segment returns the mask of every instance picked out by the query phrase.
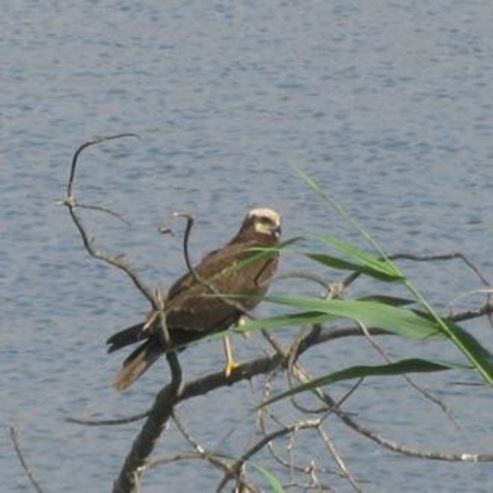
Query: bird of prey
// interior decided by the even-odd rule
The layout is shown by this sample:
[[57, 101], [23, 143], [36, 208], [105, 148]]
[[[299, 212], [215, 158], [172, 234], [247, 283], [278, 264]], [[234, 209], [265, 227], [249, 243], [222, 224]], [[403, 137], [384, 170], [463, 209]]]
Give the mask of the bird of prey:
[[[171, 348], [182, 346], [216, 332], [222, 331], [239, 322], [241, 317], [256, 306], [266, 292], [277, 268], [278, 260], [278, 252], [274, 251], [266, 255], [259, 254], [258, 248], [278, 246], [281, 232], [280, 215], [270, 208], [255, 208], [248, 212], [239, 230], [230, 242], [220, 249], [211, 252], [203, 258], [199, 264], [176, 281], [169, 290], [164, 303], [165, 320], [171, 342]], [[144, 340], [125, 360], [114, 384], [119, 391], [125, 389], [147, 370], [166, 351], [159, 320], [155, 316], [154, 320], [140, 323], [115, 334], [108, 339], [108, 353]], [[230, 344], [226, 338], [224, 343], [227, 360], [225, 371], [227, 377], [237, 365], [232, 358]], [[217, 294], [230, 295], [245, 295], [245, 298], [222, 298]]]

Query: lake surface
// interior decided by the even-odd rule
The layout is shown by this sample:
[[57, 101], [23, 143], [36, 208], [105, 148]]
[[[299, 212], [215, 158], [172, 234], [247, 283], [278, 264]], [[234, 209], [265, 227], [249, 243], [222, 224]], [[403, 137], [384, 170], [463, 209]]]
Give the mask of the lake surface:
[[[18, 492], [30, 490], [8, 439], [8, 426], [16, 426], [27, 461], [45, 491], [108, 491], [141, 423], [118, 427], [88, 428], [66, 423], [67, 416], [107, 418], [144, 411], [169, 374], [159, 364], [128, 391], [120, 395], [110, 386], [124, 355], [106, 356], [104, 340], [114, 331], [139, 321], [149, 307], [124, 276], [89, 259], [66, 212], [55, 202], [63, 197], [70, 159], [78, 145], [94, 136], [136, 131], [142, 139], [121, 141], [87, 150], [79, 166], [76, 192], [81, 201], [112, 207], [133, 223], [131, 229], [95, 212], [83, 214], [100, 247], [126, 254], [149, 284], [166, 287], [185, 270], [179, 239], [157, 236], [156, 227], [172, 210], [188, 210], [198, 218], [191, 240], [194, 259], [228, 241], [251, 205], [270, 205], [283, 212], [285, 237], [328, 232], [356, 242], [357, 236], [336, 213], [322, 205], [292, 170], [296, 165], [308, 173], [390, 252], [437, 253], [460, 251], [469, 256], [490, 280], [493, 276], [491, 253], [493, 226], [493, 3], [480, 1], [272, 2], [36, 2], [23, 0], [3, 2], [0, 20], [0, 235], [0, 305], [2, 309], [0, 359], [0, 467], [3, 491]], [[459, 373], [417, 378], [450, 407], [460, 430], [400, 379], [367, 381], [345, 405], [362, 423], [394, 441], [414, 447], [449, 452], [493, 453], [492, 399], [490, 390], [451, 385], [467, 377]], [[333, 421], [328, 423], [334, 443], [365, 491], [491, 492], [493, 465], [427, 462], [390, 454]], [[253, 417], [245, 422], [245, 410], [260, 401], [259, 381], [234, 386], [184, 404], [179, 413], [201, 444], [239, 455], [250, 438]], [[461, 293], [483, 286], [458, 261], [433, 266], [402, 264], [415, 283], [441, 308]], [[144, 478], [141, 491], [212, 491], [219, 478], [216, 471], [193, 463], [149, 472]], [[301, 361], [318, 376], [349, 365], [382, 362], [366, 342], [352, 340], [325, 345]], [[219, 344], [204, 344], [181, 355], [186, 378], [194, 378], [223, 365]], [[418, 345], [395, 339], [383, 343], [394, 358], [421, 355], [463, 361], [449, 344]], [[171, 430], [152, 457], [187, 450], [179, 436]], [[260, 354], [259, 336], [235, 343], [242, 358]], [[492, 349], [492, 330], [484, 321], [469, 325]], [[308, 436], [299, 443], [300, 460], [314, 450], [315, 439]], [[322, 447], [313, 453], [323, 466], [336, 469]], [[299, 266], [298, 258], [287, 256], [281, 265], [284, 272]], [[314, 292], [298, 284], [275, 287], [279, 291]], [[458, 307], [477, 307], [483, 299], [470, 295]], [[342, 491], [350, 491], [348, 484], [330, 475], [327, 481]], [[228, 439], [222, 439], [236, 425], [240, 429]], [[333, 393], [341, 395], [348, 386], [339, 386]]]

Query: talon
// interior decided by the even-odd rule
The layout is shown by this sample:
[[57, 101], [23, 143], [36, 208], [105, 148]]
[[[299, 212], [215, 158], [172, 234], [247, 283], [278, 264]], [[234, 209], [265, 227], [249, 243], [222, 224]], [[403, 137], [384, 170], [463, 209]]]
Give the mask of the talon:
[[232, 348], [228, 336], [225, 336], [223, 340], [223, 345], [226, 358], [226, 364], [224, 370], [225, 376], [229, 378], [235, 369], [241, 365], [235, 361], [233, 355]]
[[237, 363], [237, 362], [233, 360], [226, 363], [224, 370], [225, 375], [228, 379], [230, 377], [234, 370], [240, 366], [240, 363]]

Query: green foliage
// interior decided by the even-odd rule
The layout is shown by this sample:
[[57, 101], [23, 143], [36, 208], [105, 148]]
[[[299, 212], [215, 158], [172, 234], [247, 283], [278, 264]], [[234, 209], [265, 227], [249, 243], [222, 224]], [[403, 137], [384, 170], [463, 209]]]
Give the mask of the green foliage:
[[[357, 272], [385, 281], [397, 281], [402, 283], [429, 315], [429, 320], [434, 323], [434, 330], [439, 332], [450, 340], [467, 358], [487, 383], [493, 384], [493, 354], [480, 344], [477, 340], [461, 327], [442, 318], [414, 285], [387, 256], [383, 248], [362, 228], [353, 220], [340, 204], [323, 190], [319, 186], [315, 181], [300, 169], [295, 169], [298, 174], [325, 204], [336, 210], [350, 226], [360, 233], [367, 243], [378, 253], [378, 257], [371, 254], [329, 235], [325, 235], [319, 238], [320, 241], [344, 254], [348, 259], [340, 259], [326, 254], [308, 255], [312, 259], [330, 266], [343, 269], [351, 268], [349, 263], [356, 264]], [[365, 307], [361, 305], [345, 306], [344, 315], [367, 324], [374, 325], [370, 322], [382, 322], [386, 315], [390, 315], [392, 320], [387, 319], [386, 325], [381, 327], [389, 330], [393, 330], [388, 326], [400, 321], [398, 316], [402, 316], [401, 322], [413, 322], [409, 315], [390, 310], [386, 304], [380, 304], [380, 309], [376, 303]], [[409, 336], [426, 330], [422, 321], [413, 329], [405, 323], [398, 329], [394, 327], [393, 331]], [[323, 312], [334, 314], [334, 310], [326, 308]], [[303, 302], [304, 309], [308, 309], [307, 303]], [[415, 313], [415, 317], [425, 318]], [[295, 304], [295, 300], [291, 300], [291, 304]], [[315, 307], [310, 303], [313, 311]], [[380, 310], [381, 314], [376, 313]], [[417, 322], [418, 318], [413, 319]]]
[[259, 471], [270, 486], [270, 491], [274, 493], [284, 493], [285, 491], [279, 479], [271, 472], [265, 468], [253, 462], [249, 462], [249, 464]]
[[[387, 259], [381, 259], [357, 247], [327, 234], [316, 238], [318, 240], [324, 244], [337, 250], [348, 257], [356, 261], [356, 269], [351, 269], [371, 276], [381, 280], [390, 281], [402, 281], [405, 279], [403, 275], [394, 263]], [[330, 257], [326, 255], [321, 258], [315, 258], [313, 259], [329, 265], [328, 260], [329, 258], [340, 263], [345, 261], [334, 257]]]
[[263, 407], [285, 398], [292, 396], [301, 392], [314, 390], [318, 387], [324, 386], [341, 381], [358, 378], [363, 378], [371, 376], [393, 376], [419, 372], [420, 373], [442, 371], [452, 369], [464, 369], [469, 367], [462, 366], [450, 363], [437, 362], [416, 358], [397, 361], [389, 364], [372, 366], [360, 365], [351, 367], [338, 371], [334, 372], [301, 385], [294, 387], [287, 391], [277, 395], [262, 403], [259, 407]]
[[292, 327], [319, 324], [330, 321], [334, 321], [338, 318], [330, 314], [316, 311], [309, 312], [302, 312], [264, 318], [259, 320], [248, 320], [243, 324], [233, 329], [234, 332], [251, 332], [265, 329], [266, 330], [271, 330], [284, 327]]
[[384, 329], [409, 338], [421, 340], [433, 337], [438, 338], [442, 337], [435, 321], [419, 315], [411, 310], [392, 306], [384, 303], [375, 301], [336, 299], [321, 299], [301, 297], [277, 296], [267, 296], [264, 300], [283, 305], [293, 306], [297, 308], [331, 315], [334, 319], [349, 319], [360, 322], [367, 327]]

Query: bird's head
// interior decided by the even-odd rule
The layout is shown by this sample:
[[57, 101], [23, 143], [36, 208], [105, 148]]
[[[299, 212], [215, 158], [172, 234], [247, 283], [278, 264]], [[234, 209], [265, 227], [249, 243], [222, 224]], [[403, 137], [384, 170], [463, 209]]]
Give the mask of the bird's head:
[[281, 218], [279, 213], [272, 209], [268, 208], [255, 208], [249, 211], [243, 223], [242, 230], [247, 229], [261, 235], [265, 235], [278, 240], [281, 234]]

